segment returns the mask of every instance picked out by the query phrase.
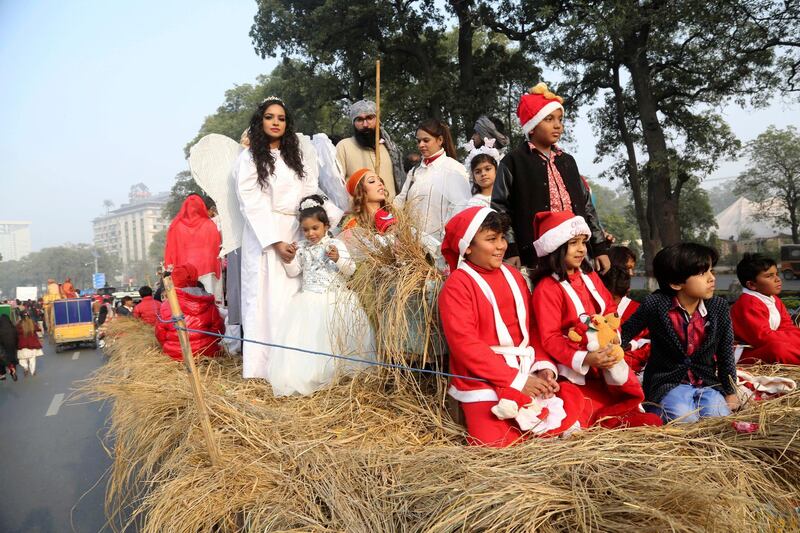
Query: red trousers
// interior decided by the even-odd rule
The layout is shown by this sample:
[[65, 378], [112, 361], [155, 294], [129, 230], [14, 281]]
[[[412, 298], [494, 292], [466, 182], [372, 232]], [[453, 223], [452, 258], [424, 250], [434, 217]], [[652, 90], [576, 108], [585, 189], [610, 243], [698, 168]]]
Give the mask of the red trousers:
[[[479, 445], [491, 447], [506, 447], [527, 438], [527, 434], [523, 434], [514, 420], [500, 420], [490, 410], [498, 402], [492, 401], [483, 402], [461, 403], [468, 434], [467, 440], [469, 445]], [[559, 382], [561, 389], [557, 395], [564, 401], [564, 408], [567, 415], [560, 427], [541, 436], [555, 436], [570, 428], [577, 422], [582, 427], [588, 427], [589, 416], [591, 412], [591, 404], [580, 391], [578, 387], [568, 382]]]

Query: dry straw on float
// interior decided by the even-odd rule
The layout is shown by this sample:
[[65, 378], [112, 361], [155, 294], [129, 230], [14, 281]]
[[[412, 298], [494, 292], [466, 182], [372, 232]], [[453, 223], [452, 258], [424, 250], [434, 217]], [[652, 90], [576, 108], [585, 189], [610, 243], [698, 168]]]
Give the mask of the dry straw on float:
[[[587, 431], [569, 440], [535, 440], [504, 450], [465, 447], [462, 429], [451, 422], [437, 401], [398, 381], [395, 372], [370, 371], [306, 398], [273, 399], [268, 384], [258, 380], [242, 380], [240, 359], [201, 360], [198, 365], [214, 432], [220, 447], [223, 467], [211, 468], [184, 368], [159, 352], [147, 325], [118, 321], [110, 329], [109, 361], [83, 388], [84, 394], [113, 401], [109, 432], [114, 461], [107, 494], [108, 512], [118, 530], [123, 529], [119, 511], [126, 508], [141, 531], [534, 531], [797, 531], [798, 524], [791, 508], [797, 505], [800, 475], [800, 393], [753, 405], [731, 418], [708, 420], [696, 425], [648, 429]], [[731, 427], [731, 419], [760, 422], [759, 432], [739, 435]], [[758, 372], [800, 378], [798, 368], [773, 367]]]
[[408, 212], [403, 209], [394, 209], [393, 214], [397, 221], [383, 238], [376, 240], [371, 232], [357, 229], [344, 239], [353, 256], [358, 257], [358, 268], [347, 285], [357, 294], [375, 330], [379, 355], [385, 361], [404, 365], [427, 366], [440, 370], [445, 347], [441, 332], [436, 304], [443, 281], [443, 276], [433, 265], [433, 250], [431, 246], [426, 247]]

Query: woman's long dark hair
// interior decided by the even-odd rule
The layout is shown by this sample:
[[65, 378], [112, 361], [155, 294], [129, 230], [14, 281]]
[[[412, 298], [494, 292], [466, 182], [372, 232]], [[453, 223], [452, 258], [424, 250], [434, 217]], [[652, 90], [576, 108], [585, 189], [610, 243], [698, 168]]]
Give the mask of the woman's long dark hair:
[[267, 108], [275, 104], [280, 105], [284, 110], [286, 118], [286, 127], [284, 135], [280, 140], [280, 152], [283, 159], [289, 168], [295, 171], [301, 179], [305, 177], [305, 173], [298, 139], [294, 131], [293, 118], [282, 101], [275, 99], [267, 99], [261, 103], [251, 117], [248, 132], [250, 143], [250, 149], [257, 169], [258, 177], [257, 181], [262, 190], [266, 190], [269, 186], [269, 176], [275, 172], [275, 160], [270, 150], [270, 141], [274, 140], [263, 130], [263, 116]]
[[[565, 243], [557, 249], [546, 256], [538, 258], [536, 268], [532, 276], [534, 285], [547, 276], [556, 275], [559, 281], [563, 281], [568, 278], [566, 270], [565, 258], [567, 253], [568, 243]], [[580, 267], [584, 273], [590, 273], [593, 269], [587, 258], [584, 259]]]
[[456, 150], [449, 127], [435, 118], [430, 118], [425, 120], [418, 126], [417, 130], [422, 130], [435, 137], [443, 137], [443, 147], [446, 155], [452, 158], [456, 158], [457, 156]]

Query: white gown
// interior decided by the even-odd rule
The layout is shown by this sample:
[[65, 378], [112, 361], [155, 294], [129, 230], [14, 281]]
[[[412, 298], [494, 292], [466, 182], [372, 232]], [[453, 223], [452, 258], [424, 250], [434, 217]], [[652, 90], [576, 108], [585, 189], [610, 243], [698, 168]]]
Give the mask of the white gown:
[[[234, 170], [240, 208], [245, 220], [242, 238], [241, 293], [241, 313], [243, 334], [245, 338], [273, 343], [282, 321], [281, 317], [286, 308], [286, 302], [299, 290], [300, 280], [288, 276], [280, 258], [272, 247], [275, 242], [297, 242], [301, 238], [297, 216], [299, 203], [303, 197], [315, 193], [318, 187], [318, 171], [314, 150], [310, 145], [303, 148], [303, 163], [306, 175], [302, 180], [283, 161], [278, 150], [272, 150], [275, 161], [275, 170], [269, 179], [269, 186], [265, 191], [257, 184], [257, 171], [250, 150], [244, 150], [238, 158]], [[271, 347], [245, 342], [243, 346], [243, 378], [268, 378], [268, 367]]]
[[[375, 360], [375, 341], [371, 326], [355, 294], [346, 287], [345, 279], [355, 271], [355, 264], [342, 241], [326, 237], [314, 246], [305, 240], [301, 243], [294, 261], [285, 267], [290, 276], [302, 275], [302, 289], [292, 297], [286, 306], [288, 310], [283, 316], [282, 325], [277, 337], [277, 344], [369, 360]], [[295, 394], [308, 395], [330, 383], [337, 373], [350, 372], [365, 368], [364, 364], [291, 350], [275, 348], [271, 355], [269, 365], [269, 379], [275, 396], [286, 396]], [[335, 245], [339, 253], [339, 260], [335, 264], [326, 254], [330, 245]]]

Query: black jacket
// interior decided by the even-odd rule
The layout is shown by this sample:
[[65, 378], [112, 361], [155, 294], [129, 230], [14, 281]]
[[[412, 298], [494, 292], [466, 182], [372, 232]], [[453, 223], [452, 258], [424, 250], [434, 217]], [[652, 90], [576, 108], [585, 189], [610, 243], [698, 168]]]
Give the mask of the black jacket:
[[643, 389], [647, 400], [658, 403], [672, 389], [688, 378], [689, 368], [696, 377], [703, 379], [704, 386], [713, 387], [725, 395], [735, 393], [736, 367], [733, 349], [733, 331], [728, 302], [720, 297], [714, 297], [704, 302], [707, 311], [704, 340], [692, 355], [688, 356], [667, 313], [672, 306], [672, 296], [658, 290], [649, 295], [622, 327], [622, 346], [626, 345], [645, 328], [649, 328], [651, 343], [651, 353], [644, 371]]
[[[511, 217], [511, 230], [507, 257], [519, 256], [523, 264], [532, 267], [536, 265], [536, 256], [533, 246], [533, 222], [536, 212], [550, 211], [550, 199], [546, 163], [539, 154], [533, 152], [526, 141], [505, 156], [499, 165], [492, 195], [492, 207], [498, 211], [506, 213]], [[581, 177], [574, 158], [568, 154], [562, 152], [553, 156], [555, 165], [559, 171], [572, 201], [572, 211], [585, 219], [592, 232], [590, 243], [590, 254], [594, 257], [606, 253], [608, 246], [587, 185]]]
[[0, 364], [18, 364], [17, 353], [17, 331], [16, 327], [11, 321], [7, 315], [0, 315]]

